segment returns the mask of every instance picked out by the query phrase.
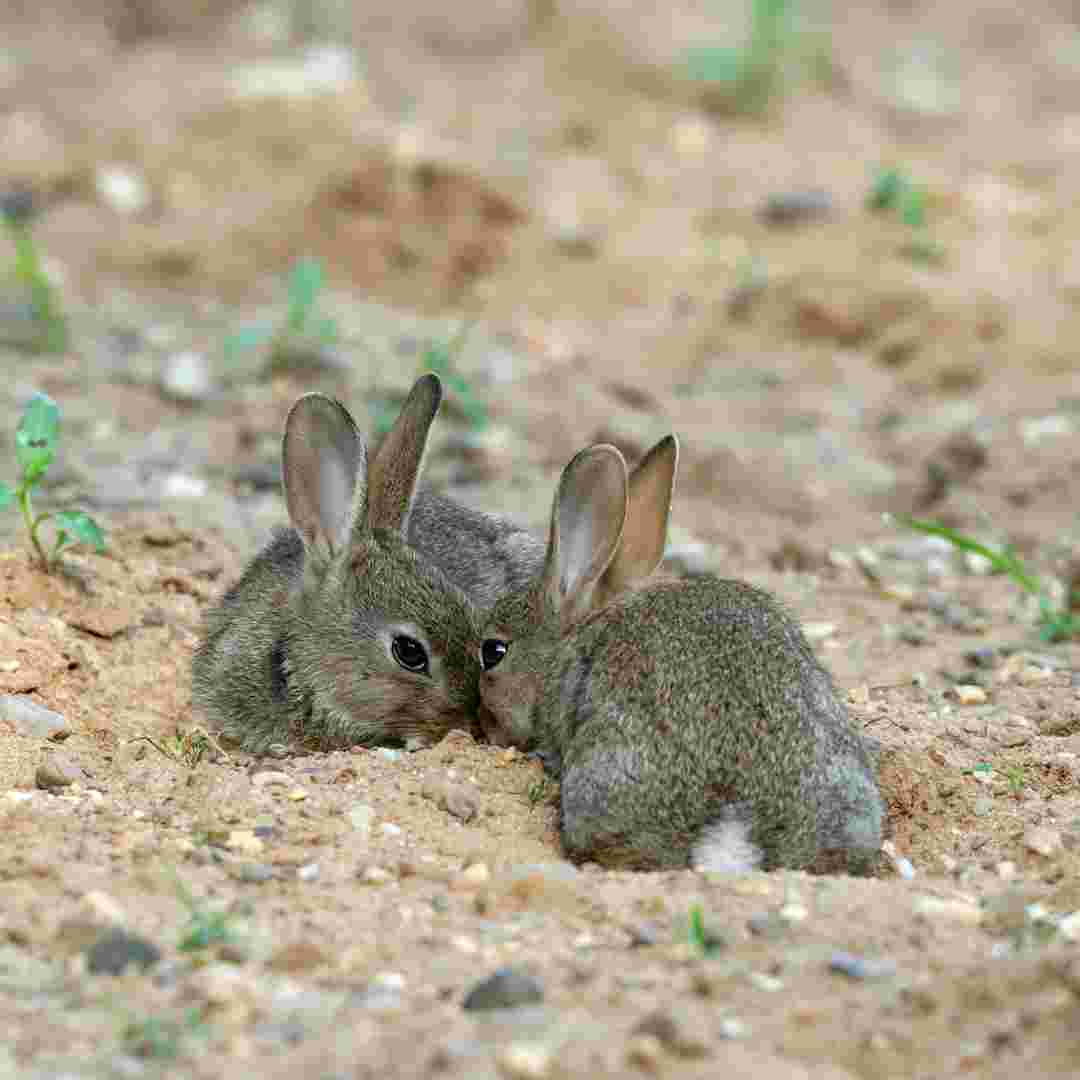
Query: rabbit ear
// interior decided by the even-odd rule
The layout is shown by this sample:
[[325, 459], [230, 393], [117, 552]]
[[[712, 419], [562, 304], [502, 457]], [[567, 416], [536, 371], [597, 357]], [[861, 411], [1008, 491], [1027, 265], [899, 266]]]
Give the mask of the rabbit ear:
[[602, 603], [650, 575], [662, 561], [666, 541], [674, 481], [678, 463], [679, 447], [676, 436], [672, 434], [660, 440], [629, 475], [627, 516], [619, 548], [605, 571], [597, 592], [596, 603]]
[[566, 624], [588, 611], [593, 589], [618, 547], [626, 515], [627, 497], [627, 478], [625, 461], [615, 447], [602, 443], [579, 452], [564, 469], [554, 503], [544, 581], [548, 598]]
[[355, 518], [355, 497], [358, 487], [362, 489], [365, 470], [365, 449], [351, 416], [339, 402], [318, 393], [310, 393], [298, 399], [288, 414], [282, 448], [282, 466], [286, 501], [291, 522], [302, 537], [306, 549], [329, 558], [348, 543]]
[[381, 444], [369, 470], [366, 507], [368, 528], [383, 528], [405, 533], [409, 513], [424, 459], [430, 428], [441, 402], [442, 386], [437, 374], [429, 373], [416, 380], [393, 426]]

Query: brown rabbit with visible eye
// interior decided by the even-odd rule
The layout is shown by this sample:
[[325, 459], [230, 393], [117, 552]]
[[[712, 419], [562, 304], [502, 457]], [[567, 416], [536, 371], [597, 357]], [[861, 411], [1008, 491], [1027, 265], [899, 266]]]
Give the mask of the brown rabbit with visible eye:
[[434, 742], [454, 727], [472, 728], [477, 704], [474, 649], [475, 617], [470, 601], [447, 577], [405, 541], [430, 427], [441, 401], [441, 383], [433, 373], [418, 380], [374, 461], [368, 464], [365, 447], [348, 412], [337, 401], [315, 393], [299, 398], [288, 415], [283, 442], [283, 479], [292, 529], [278, 533], [207, 617], [204, 637], [192, 662], [193, 698], [220, 732], [252, 751], [288, 741], [323, 748], [421, 739]]
[[769, 594], [740, 582], [707, 576], [684, 581], [648, 577], [662, 556], [678, 449], [673, 436], [656, 445], [628, 483], [624, 461], [615, 447], [599, 445], [579, 453], [564, 470], [554, 502], [545, 568], [532, 588], [497, 602], [488, 617], [481, 645], [482, 719], [493, 742], [538, 749], [561, 776], [561, 836], [568, 856], [623, 868], [652, 869], [692, 866], [734, 872], [782, 867], [870, 872], [878, 859], [884, 809], [864, 742], [852, 727], [832, 683], [793, 618]]

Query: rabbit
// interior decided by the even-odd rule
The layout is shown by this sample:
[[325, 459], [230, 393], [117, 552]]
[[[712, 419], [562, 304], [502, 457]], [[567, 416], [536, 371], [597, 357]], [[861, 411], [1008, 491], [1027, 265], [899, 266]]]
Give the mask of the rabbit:
[[794, 619], [771, 595], [748, 584], [709, 575], [681, 580], [651, 575], [662, 557], [678, 451], [676, 438], [661, 440], [629, 481], [619, 450], [602, 444], [580, 452], [564, 469], [554, 501], [544, 570], [527, 590], [500, 599], [487, 616], [479, 651], [482, 726], [491, 742], [537, 750], [560, 779], [560, 832], [569, 858], [624, 869], [694, 868], [731, 874], [782, 867], [870, 874], [878, 863], [884, 810], [867, 747], [853, 728], [833, 684]]
[[282, 449], [285, 496], [292, 528], [278, 533], [206, 617], [204, 635], [192, 661], [192, 697], [219, 733], [257, 753], [278, 742], [325, 748], [437, 740], [452, 728], [474, 728], [478, 698], [473, 655], [477, 612], [464, 592], [406, 541], [428, 435], [443, 394], [438, 377], [430, 373], [418, 380], [372, 463], [349, 412], [338, 402], [319, 394], [306, 394], [293, 405], [286, 422]]

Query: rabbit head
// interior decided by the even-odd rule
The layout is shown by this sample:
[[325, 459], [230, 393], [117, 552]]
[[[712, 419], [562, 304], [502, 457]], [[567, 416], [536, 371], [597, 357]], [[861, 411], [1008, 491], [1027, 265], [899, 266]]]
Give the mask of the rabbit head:
[[481, 648], [481, 723], [490, 741], [530, 748], [538, 739], [537, 703], [543, 690], [545, 672], [562, 639], [575, 624], [622, 593], [648, 578], [662, 560], [678, 453], [678, 442], [671, 434], [655, 445], [629, 477], [620, 451], [605, 443], [580, 451], [564, 469], [553, 504], [546, 557], [541, 575], [527, 590], [505, 596], [494, 605], [486, 621]]
[[472, 727], [478, 698], [471, 644], [476, 634], [470, 602], [434, 567], [422, 560], [404, 539], [431, 426], [442, 397], [439, 379], [430, 373], [417, 381], [376, 458], [370, 463], [352, 418], [342, 404], [316, 393], [299, 398], [288, 415], [283, 443], [283, 477], [289, 517], [302, 546], [302, 568], [288, 601], [291, 611], [275, 650], [279, 692], [291, 699], [292, 737], [327, 747], [416, 739], [435, 741], [453, 727]]

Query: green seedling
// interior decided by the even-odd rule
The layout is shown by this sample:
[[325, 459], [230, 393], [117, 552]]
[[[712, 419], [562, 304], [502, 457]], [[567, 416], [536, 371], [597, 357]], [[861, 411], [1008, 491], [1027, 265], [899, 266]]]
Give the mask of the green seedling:
[[437, 373], [451, 392], [456, 396], [457, 403], [475, 431], [482, 431], [488, 426], [489, 420], [486, 405], [473, 390], [466, 378], [454, 370], [455, 363], [461, 353], [471, 327], [470, 323], [464, 323], [450, 341], [429, 341], [422, 353], [422, 368]]
[[279, 326], [255, 325], [244, 327], [228, 338], [225, 344], [226, 363], [234, 363], [242, 353], [266, 347], [268, 355], [267, 366], [270, 371], [283, 370], [296, 365], [298, 361], [324, 347], [336, 344], [341, 336], [336, 320], [319, 314], [319, 299], [325, 285], [322, 261], [305, 257], [294, 264], [286, 279], [287, 301], [285, 318]]
[[179, 1015], [149, 1018], [144, 1020], [130, 1020], [123, 1027], [121, 1037], [127, 1052], [136, 1057], [161, 1061], [171, 1061], [179, 1057], [189, 1039], [205, 1034], [207, 1027], [201, 1008], [195, 1005], [182, 1011]]
[[235, 923], [236, 915], [227, 909], [220, 908], [212, 909], [200, 903], [174, 873], [174, 887], [180, 900], [187, 910], [189, 916], [178, 943], [179, 951], [186, 953], [201, 953], [219, 945], [238, 943], [241, 935]]
[[137, 736], [131, 742], [146, 742], [164, 756], [173, 761], [193, 769], [201, 762], [208, 752], [213, 751], [220, 758], [228, 760], [228, 755], [208, 731], [200, 727], [194, 727], [186, 731], [177, 728], [171, 735], [160, 741], [150, 736]]
[[531, 784], [526, 791], [526, 797], [531, 809], [551, 801], [555, 792], [555, 785], [545, 776]]
[[782, 90], [793, 60], [801, 62], [822, 81], [828, 81], [835, 71], [827, 52], [827, 38], [815, 34], [800, 20], [795, 0], [750, 0], [748, 34], [745, 42], [737, 48], [710, 45], [694, 47], [684, 55], [685, 70], [691, 80], [703, 86], [706, 106], [751, 115], [762, 113]]
[[924, 231], [927, 221], [927, 194], [925, 188], [915, 184], [905, 172], [889, 166], [878, 170], [866, 199], [866, 205], [871, 211], [895, 213], [902, 223], [916, 231], [914, 236], [900, 245], [898, 253], [909, 260], [939, 267], [945, 262], [945, 250], [941, 245], [927, 236]]
[[66, 350], [69, 339], [67, 323], [61, 311], [56, 291], [46, 272], [37, 246], [32, 234], [31, 223], [34, 213], [33, 199], [29, 193], [20, 191], [9, 194], [0, 200], [0, 216], [15, 248], [14, 278], [28, 291], [31, 313], [39, 332], [35, 347], [46, 352], [62, 352]]
[[726, 944], [725, 940], [706, 926], [703, 910], [701, 904], [695, 904], [690, 907], [687, 920], [687, 939], [690, 945], [704, 956], [708, 957], [719, 953]]
[[867, 207], [874, 211], [881, 212], [888, 211], [895, 212], [903, 223], [913, 228], [920, 228], [926, 224], [926, 206], [927, 198], [925, 189], [915, 184], [906, 173], [895, 168], [881, 168], [876, 175], [866, 200]]
[[1071, 609], [1070, 602], [1079, 598], [1071, 596], [1063, 606], [1055, 602], [1045, 583], [1030, 572], [1010, 544], [998, 549], [992, 548], [939, 523], [918, 519], [906, 514], [891, 515], [898, 524], [922, 533], [943, 538], [958, 550], [976, 554], [988, 560], [993, 571], [1007, 576], [1026, 593], [1036, 598], [1039, 606], [1038, 626], [1041, 639], [1050, 642], [1064, 641], [1080, 636], [1080, 616]]
[[[46, 474], [55, 456], [59, 439], [60, 410], [46, 394], [38, 393], [27, 404], [16, 430], [16, 459], [20, 469], [19, 479], [15, 487], [0, 483], [0, 509], [14, 503], [18, 505], [29, 533], [31, 543], [45, 570], [51, 572], [63, 550], [80, 543], [92, 547], [99, 553], [104, 552], [105, 542], [104, 532], [94, 520], [84, 512], [75, 510], [35, 513], [32, 503], [32, 493]], [[43, 543], [42, 527], [48, 522], [55, 533], [51, 549]]]

